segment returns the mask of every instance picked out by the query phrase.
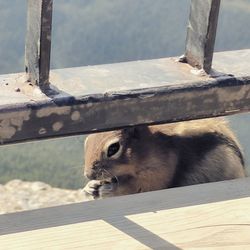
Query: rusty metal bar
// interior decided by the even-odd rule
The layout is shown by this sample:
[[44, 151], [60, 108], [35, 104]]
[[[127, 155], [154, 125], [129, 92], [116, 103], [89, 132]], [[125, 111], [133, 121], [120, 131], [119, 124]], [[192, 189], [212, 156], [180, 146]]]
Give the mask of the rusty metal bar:
[[52, 15], [53, 0], [28, 0], [27, 26], [27, 30], [25, 52], [25, 72], [26, 70], [28, 80], [37, 85], [42, 89], [48, 88], [49, 82], [50, 61], [51, 41]]
[[164, 123], [227, 115], [250, 111], [250, 50], [241, 50], [228, 52], [215, 53], [213, 67], [216, 74], [212, 77], [208, 75], [201, 75], [191, 74], [191, 65], [176, 62], [176, 58], [166, 58], [142, 61], [55, 70], [51, 70], [50, 85], [57, 92], [50, 96], [42, 93], [37, 86], [26, 85], [23, 74], [0, 75], [0, 143], [5, 144], [56, 137], [65, 136], [109, 130], [113, 130], [118, 128], [143, 124], [151, 124]]
[[191, 5], [189, 21], [187, 32], [186, 45], [185, 58], [188, 63], [194, 67], [200, 69], [204, 69], [206, 73], [209, 73], [211, 68], [215, 41], [217, 25], [219, 13], [220, 4], [220, 0], [192, 0]]

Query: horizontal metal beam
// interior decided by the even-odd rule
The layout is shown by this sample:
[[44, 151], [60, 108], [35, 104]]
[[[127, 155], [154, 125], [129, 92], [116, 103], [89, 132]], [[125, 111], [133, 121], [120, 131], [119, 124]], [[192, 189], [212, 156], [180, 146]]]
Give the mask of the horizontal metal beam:
[[215, 53], [214, 67], [217, 71], [211, 76], [194, 74], [193, 69], [190, 65], [177, 62], [172, 58], [159, 59], [124, 63], [57, 70], [51, 72], [51, 85], [54, 91], [43, 94], [37, 86], [26, 85], [24, 74], [17, 74], [0, 76], [0, 139], [2, 144], [14, 143], [23, 141], [95, 132], [142, 124], [153, 124], [227, 115], [250, 110], [250, 64], [249, 60], [250, 50]]
[[215, 41], [217, 25], [219, 13], [220, 4], [220, 0], [192, 0], [191, 5], [189, 21], [187, 33], [185, 58], [189, 64], [196, 68], [203, 69], [209, 74], [211, 68]]
[[52, 8], [53, 0], [28, 0], [27, 26], [27, 30], [25, 52], [25, 67], [28, 79], [31, 82], [38, 85], [42, 89], [48, 88], [49, 80], [50, 61], [51, 41], [52, 15]]

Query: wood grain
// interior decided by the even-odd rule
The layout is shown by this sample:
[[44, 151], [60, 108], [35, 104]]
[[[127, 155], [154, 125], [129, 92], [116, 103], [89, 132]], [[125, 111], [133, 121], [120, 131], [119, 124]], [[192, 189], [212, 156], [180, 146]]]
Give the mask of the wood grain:
[[1, 249], [130, 249], [250, 249], [250, 178], [236, 180], [185, 187], [107, 199], [25, 212], [0, 216], [0, 243]]

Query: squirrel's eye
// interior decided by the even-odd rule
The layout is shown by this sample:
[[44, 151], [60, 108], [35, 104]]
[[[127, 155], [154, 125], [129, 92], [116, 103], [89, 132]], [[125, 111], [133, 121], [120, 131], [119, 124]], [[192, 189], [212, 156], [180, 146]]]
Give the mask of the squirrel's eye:
[[108, 148], [107, 153], [107, 157], [110, 157], [114, 155], [119, 151], [120, 147], [120, 143], [118, 142], [111, 144]]

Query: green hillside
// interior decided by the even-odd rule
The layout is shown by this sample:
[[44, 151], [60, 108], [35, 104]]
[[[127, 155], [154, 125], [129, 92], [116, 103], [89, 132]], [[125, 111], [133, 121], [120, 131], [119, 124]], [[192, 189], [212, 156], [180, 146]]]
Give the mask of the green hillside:
[[0, 152], [1, 163], [0, 164], [0, 183], [4, 183], [14, 178], [19, 178], [23, 180], [30, 181], [38, 180], [43, 181], [57, 187], [77, 188], [82, 187], [84, 183], [83, 174], [83, 146], [84, 136], [76, 137], [28, 143], [1, 147]]
[[[52, 68], [58, 68], [97, 64], [110, 63], [124, 61], [181, 55], [184, 50], [186, 31], [190, 0], [184, 0], [85, 0], [61, 0], [54, 2], [52, 58]], [[26, 180], [37, 180], [44, 181], [58, 187], [73, 188], [78, 188], [83, 185], [82, 170], [83, 159], [82, 150], [83, 137], [76, 137], [54, 140], [4, 147], [0, 148], [0, 184], [14, 178], [20, 178]], [[26, 1], [14, 0], [9, 1], [0, 0], [0, 74], [23, 71], [26, 12]], [[249, 30], [250, 16], [250, 0], [226, 0], [222, 1], [216, 45], [216, 51], [250, 48], [250, 34]], [[231, 119], [233, 127], [236, 131], [244, 148], [246, 157], [250, 159], [249, 132], [250, 115], [240, 115]]]

